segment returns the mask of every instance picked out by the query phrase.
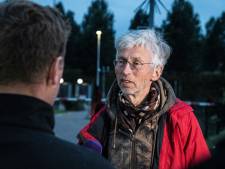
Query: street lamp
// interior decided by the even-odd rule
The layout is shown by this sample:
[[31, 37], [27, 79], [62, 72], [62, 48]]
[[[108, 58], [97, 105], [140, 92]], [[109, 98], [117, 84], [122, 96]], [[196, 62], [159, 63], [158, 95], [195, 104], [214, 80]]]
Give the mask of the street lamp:
[[76, 82], [78, 83], [75, 85], [75, 97], [78, 98], [79, 98], [80, 94], [80, 85], [84, 84], [83, 83], [83, 79], [82, 78], [78, 78]]
[[78, 78], [77, 81], [78, 84], [82, 84], [83, 83], [83, 79], [82, 78]]
[[60, 84], [63, 84], [64, 83], [64, 79], [62, 77], [60, 80]]
[[100, 70], [101, 72], [100, 67], [100, 51], [101, 41], [101, 37], [102, 31], [98, 30], [96, 31], [97, 39], [97, 59], [96, 74], [96, 86], [99, 86], [100, 82]]

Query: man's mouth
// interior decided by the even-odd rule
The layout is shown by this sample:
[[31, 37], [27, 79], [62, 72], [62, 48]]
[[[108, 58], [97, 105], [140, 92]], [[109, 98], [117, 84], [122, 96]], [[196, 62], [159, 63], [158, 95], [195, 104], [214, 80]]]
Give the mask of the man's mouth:
[[129, 84], [134, 82], [131, 81], [126, 79], [122, 79], [119, 81], [123, 84]]

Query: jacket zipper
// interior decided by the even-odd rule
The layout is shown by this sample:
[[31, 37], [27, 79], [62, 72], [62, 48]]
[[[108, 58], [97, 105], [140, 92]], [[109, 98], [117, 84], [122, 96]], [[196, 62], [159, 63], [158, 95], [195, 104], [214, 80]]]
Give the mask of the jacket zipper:
[[131, 146], [131, 164], [130, 162], [131, 166], [130, 164], [130, 169], [135, 169], [135, 161], [136, 163], [135, 156], [135, 148], [134, 135], [132, 135]]
[[156, 154], [155, 153], [157, 138], [158, 129], [158, 125], [157, 123], [155, 130], [156, 131], [152, 130], [153, 134], [153, 138], [154, 136], [153, 141], [154, 139], [153, 143], [152, 152], [151, 161], [150, 168], [153, 168], [153, 163], [154, 165], [153, 159], [154, 161], [154, 157]]
[[129, 134], [126, 132], [120, 129], [119, 128], [119, 132], [120, 132], [125, 135], [129, 137], [131, 142], [131, 153], [129, 154], [130, 164], [129, 169], [135, 169], [135, 165], [134, 165], [136, 161], [135, 158], [135, 144], [134, 139], [134, 135], [131, 131]]

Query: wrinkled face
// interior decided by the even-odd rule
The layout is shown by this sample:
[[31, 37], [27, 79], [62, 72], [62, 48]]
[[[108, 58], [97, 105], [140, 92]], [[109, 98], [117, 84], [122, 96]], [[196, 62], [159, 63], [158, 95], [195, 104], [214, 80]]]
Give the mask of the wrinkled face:
[[140, 46], [135, 47], [123, 49], [119, 51], [118, 51], [116, 60], [114, 64], [115, 64], [115, 72], [118, 84], [123, 93], [127, 95], [139, 95], [144, 93], [148, 94], [152, 81], [152, 80], [156, 80], [153, 78], [154, 72], [154, 65], [152, 62], [152, 54], [150, 50]]

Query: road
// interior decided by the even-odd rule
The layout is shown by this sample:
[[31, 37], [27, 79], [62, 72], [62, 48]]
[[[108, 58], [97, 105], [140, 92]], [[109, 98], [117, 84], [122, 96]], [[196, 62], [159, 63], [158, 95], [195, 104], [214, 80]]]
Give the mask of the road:
[[76, 136], [80, 129], [86, 125], [84, 124], [87, 124], [89, 120], [87, 117], [87, 112], [85, 109], [84, 111], [68, 112], [60, 114], [56, 114], [55, 117], [55, 126], [54, 130], [56, 135], [57, 136], [70, 142], [76, 143], [77, 141]]

